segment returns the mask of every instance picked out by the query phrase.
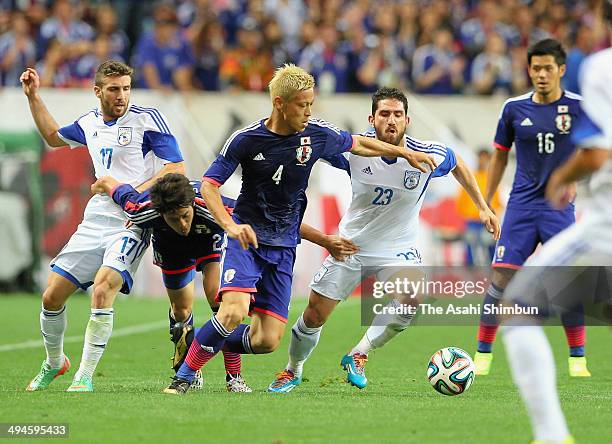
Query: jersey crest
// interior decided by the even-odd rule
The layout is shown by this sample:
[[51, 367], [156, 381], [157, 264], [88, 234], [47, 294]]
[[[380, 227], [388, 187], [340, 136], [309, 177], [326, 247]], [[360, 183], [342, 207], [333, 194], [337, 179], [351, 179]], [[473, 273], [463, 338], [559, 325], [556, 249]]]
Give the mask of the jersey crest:
[[419, 171], [412, 171], [406, 170], [405, 172], [404, 181], [404, 185], [407, 189], [411, 190], [416, 188], [418, 185], [420, 180], [421, 172]]
[[298, 161], [301, 165], [304, 165], [309, 160], [311, 156], [312, 150], [311, 146], [307, 145], [303, 146], [301, 146], [296, 149], [296, 157]]
[[118, 142], [121, 146], [125, 146], [129, 144], [132, 140], [132, 128], [130, 127], [119, 127], [118, 130]]
[[556, 126], [559, 130], [561, 134], [568, 134], [571, 127], [572, 120], [570, 115], [568, 114], [560, 114], [555, 117]]

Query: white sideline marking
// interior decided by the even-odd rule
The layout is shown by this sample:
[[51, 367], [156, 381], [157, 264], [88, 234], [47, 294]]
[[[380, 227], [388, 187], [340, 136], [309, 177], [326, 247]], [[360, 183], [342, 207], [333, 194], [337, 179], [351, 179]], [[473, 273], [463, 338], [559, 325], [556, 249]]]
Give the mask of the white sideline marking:
[[[156, 330], [168, 325], [168, 320], [163, 321], [159, 321], [127, 327], [120, 328], [113, 331], [111, 338], [134, 335], [135, 334], [148, 332]], [[38, 340], [30, 340], [18, 343], [10, 344], [0, 345], [0, 353], [10, 351], [32, 348], [44, 347], [42, 339]], [[64, 338], [64, 343], [74, 343], [83, 342], [84, 338], [84, 334], [79, 336], [70, 336]]]

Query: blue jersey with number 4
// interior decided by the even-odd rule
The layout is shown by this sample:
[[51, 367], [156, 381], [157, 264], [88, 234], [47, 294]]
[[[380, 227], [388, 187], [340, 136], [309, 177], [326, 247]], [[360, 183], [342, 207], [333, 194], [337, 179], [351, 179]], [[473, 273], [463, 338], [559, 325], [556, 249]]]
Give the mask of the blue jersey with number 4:
[[533, 101], [533, 92], [507, 100], [504, 105], [498, 123], [494, 144], [497, 149], [509, 151], [514, 143], [516, 151], [517, 165], [508, 207], [518, 207], [528, 209], [552, 209], [544, 197], [546, 184], [552, 172], [567, 160], [572, 154], [575, 148], [570, 135], [582, 117], [581, 96], [564, 90], [560, 99], [550, 104], [540, 104]]
[[294, 247], [300, 242], [299, 229], [307, 203], [306, 190], [312, 168], [318, 159], [331, 159], [336, 155], [351, 149], [353, 142], [351, 134], [341, 130], [322, 120], [310, 119], [304, 131], [284, 136], [271, 132], [265, 125], [264, 118], [236, 132], [228, 139], [217, 158], [205, 173], [203, 179], [220, 186], [229, 178], [239, 165], [242, 167], [242, 188], [235, 207], [234, 218], [240, 223], [250, 224], [256, 233], [259, 243], [272, 246]]

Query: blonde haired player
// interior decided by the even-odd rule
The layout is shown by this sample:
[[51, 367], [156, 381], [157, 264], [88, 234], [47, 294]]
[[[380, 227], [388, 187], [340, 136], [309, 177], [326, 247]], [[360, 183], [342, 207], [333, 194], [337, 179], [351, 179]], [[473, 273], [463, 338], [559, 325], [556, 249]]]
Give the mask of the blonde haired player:
[[[196, 372], [221, 349], [242, 353], [270, 353], [276, 349], [284, 333], [287, 320], [296, 247], [300, 240], [300, 225], [307, 203], [305, 191], [312, 168], [318, 159], [331, 159], [340, 153], [349, 151], [358, 156], [384, 156], [405, 158], [413, 167], [422, 172], [428, 171], [421, 163], [435, 169], [435, 163], [429, 155], [403, 149], [371, 138], [351, 135], [322, 120], [310, 118], [314, 99], [314, 78], [302, 68], [289, 64], [278, 69], [270, 83], [271, 115], [235, 132], [226, 142], [216, 160], [204, 174], [201, 192], [214, 218], [229, 238], [222, 260], [219, 312], [197, 332], [186, 359], [166, 393], [183, 394], [188, 390]], [[232, 217], [225, 211], [218, 188], [229, 178], [240, 164], [242, 168], [242, 187]], [[241, 324], [250, 311], [253, 317], [251, 325]]]
[[[81, 362], [68, 391], [77, 392], [93, 391], [93, 374], [111, 335], [113, 324], [113, 303], [117, 292], [129, 293], [138, 264], [149, 242], [149, 232], [136, 227], [125, 228], [126, 217], [109, 196], [95, 195], [88, 202], [82, 222], [63, 249], [51, 262], [51, 272], [43, 295], [40, 322], [47, 357], [38, 373], [27, 387], [28, 392], [46, 389], [53, 379], [69, 371], [70, 362], [63, 352], [63, 339], [67, 324], [66, 301], [75, 290], [93, 285], [91, 315], [86, 330]], [[169, 172], [184, 173], [183, 159], [176, 141], [169, 128], [166, 118], [154, 108], [144, 108], [129, 104], [133, 69], [118, 61], [106, 61], [98, 67], [95, 77], [94, 93], [99, 100], [99, 107], [88, 112], [69, 125], [60, 127], [48, 111], [39, 93], [40, 77], [34, 69], [28, 68], [20, 77], [36, 126], [49, 147], [62, 147], [68, 145], [72, 148], [86, 146], [92, 159], [96, 177], [110, 175], [143, 191], [151, 186], [156, 179]], [[154, 172], [159, 163], [164, 164], [159, 171]]]

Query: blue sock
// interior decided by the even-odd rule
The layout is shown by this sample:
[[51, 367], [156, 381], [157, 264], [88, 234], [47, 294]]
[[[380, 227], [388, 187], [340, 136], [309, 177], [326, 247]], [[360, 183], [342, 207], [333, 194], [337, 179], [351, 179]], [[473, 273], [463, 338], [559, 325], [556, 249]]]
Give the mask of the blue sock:
[[253, 354], [253, 351], [251, 347], [249, 333], [250, 329], [250, 325], [244, 324], [240, 324], [227, 338], [225, 342], [224, 350], [237, 353], [244, 354]]
[[578, 346], [576, 347], [570, 347], [570, 357], [584, 357], [585, 355], [585, 347], [583, 346]]
[[478, 346], [477, 351], [481, 353], [492, 353], [492, 347], [499, 323], [496, 314], [486, 312], [485, 307], [490, 307], [498, 304], [503, 295], [503, 289], [493, 284], [492, 283], [485, 295], [481, 309], [480, 324], [478, 334]]

